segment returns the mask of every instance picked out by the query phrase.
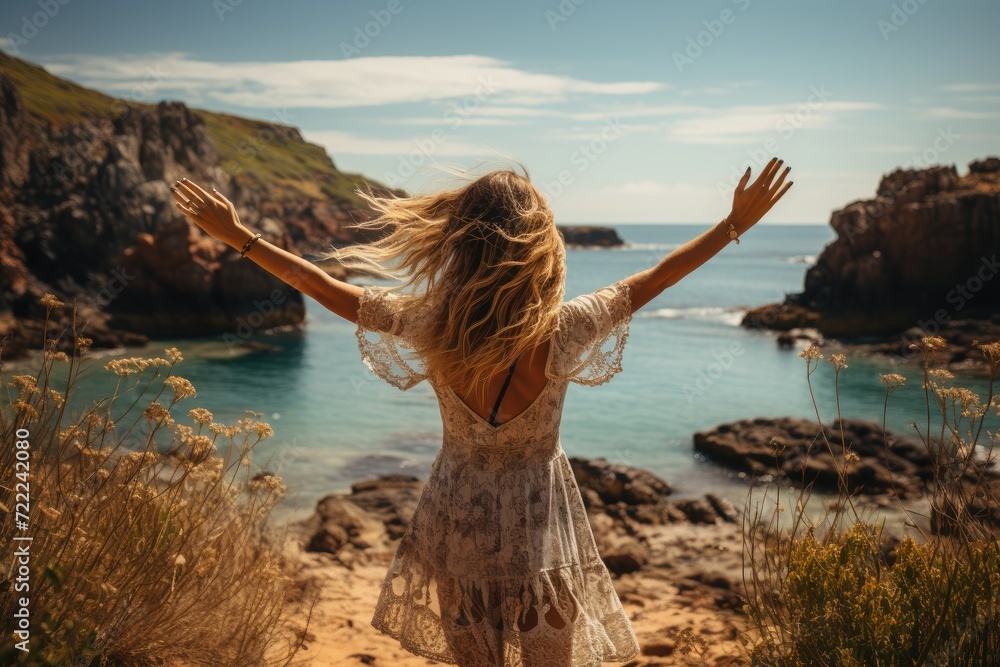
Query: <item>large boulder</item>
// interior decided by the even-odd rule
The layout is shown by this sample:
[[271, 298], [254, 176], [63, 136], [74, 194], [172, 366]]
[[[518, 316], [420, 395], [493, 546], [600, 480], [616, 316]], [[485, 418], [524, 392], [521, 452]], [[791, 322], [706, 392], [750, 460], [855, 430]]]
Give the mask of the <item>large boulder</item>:
[[[979, 328], [979, 341], [990, 340], [1000, 332], [1000, 255], [1000, 158], [990, 157], [970, 163], [968, 175], [960, 176], [953, 165], [917, 170], [897, 170], [882, 177], [874, 198], [854, 202], [832, 214], [830, 224], [838, 237], [823, 248], [814, 265], [807, 270], [802, 292], [786, 295], [784, 301], [750, 309], [743, 318], [742, 326], [786, 331], [798, 327], [814, 327], [827, 336], [852, 341], [887, 341], [885, 352], [909, 355], [908, 343], [923, 335], [941, 334], [950, 340], [969, 327]], [[954, 361], [982, 362], [982, 354], [970, 347], [970, 341], [955, 340]]]

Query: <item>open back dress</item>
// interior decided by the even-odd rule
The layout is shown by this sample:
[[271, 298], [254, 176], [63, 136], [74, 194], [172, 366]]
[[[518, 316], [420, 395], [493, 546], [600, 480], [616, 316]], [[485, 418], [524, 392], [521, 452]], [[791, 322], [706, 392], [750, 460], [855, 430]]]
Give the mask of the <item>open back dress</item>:
[[569, 460], [560, 443], [560, 420], [569, 382], [590, 386], [602, 385], [619, 371], [631, 320], [630, 287], [621, 281], [561, 303], [558, 328], [551, 342], [545, 367], [546, 385], [527, 409], [497, 426], [473, 411], [451, 388], [438, 385], [407, 352], [424, 330], [428, 318], [400, 311], [403, 295], [367, 285], [359, 302], [357, 338], [363, 361], [374, 373], [404, 392], [426, 378], [437, 395], [443, 424], [443, 442], [382, 585], [371, 625], [399, 641], [404, 650], [448, 664], [509, 667], [527, 665], [599, 665], [604, 661], [625, 661], [639, 654], [637, 638], [600, 555]]

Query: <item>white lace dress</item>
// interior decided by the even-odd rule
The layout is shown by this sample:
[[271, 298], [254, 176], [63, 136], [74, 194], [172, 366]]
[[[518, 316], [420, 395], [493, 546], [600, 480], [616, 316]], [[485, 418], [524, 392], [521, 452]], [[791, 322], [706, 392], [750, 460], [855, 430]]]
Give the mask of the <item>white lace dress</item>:
[[563, 303], [545, 369], [548, 382], [529, 408], [495, 427], [465, 404], [450, 387], [442, 387], [422, 373], [412, 351], [414, 337], [421, 335], [421, 316], [402, 314], [397, 306], [405, 296], [367, 285], [359, 307], [357, 337], [363, 360], [375, 374], [404, 391], [427, 378], [438, 397], [443, 424], [443, 442], [381, 588], [371, 625], [398, 640], [406, 651], [444, 663], [469, 666], [592, 665], [633, 658], [640, 652], [636, 636], [599, 554], [574, 475], [560, 440], [560, 420], [569, 382], [592, 386], [604, 383], [619, 371], [631, 319], [629, 287], [621, 281]]

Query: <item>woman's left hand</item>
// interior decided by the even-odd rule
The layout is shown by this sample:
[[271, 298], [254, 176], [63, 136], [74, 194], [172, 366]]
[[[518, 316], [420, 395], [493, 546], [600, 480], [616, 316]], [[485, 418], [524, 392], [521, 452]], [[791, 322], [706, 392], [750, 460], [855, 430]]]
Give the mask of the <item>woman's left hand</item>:
[[188, 178], [176, 182], [170, 189], [179, 210], [212, 237], [238, 249], [252, 234], [241, 224], [234, 205], [225, 197], [213, 188], [211, 194]]

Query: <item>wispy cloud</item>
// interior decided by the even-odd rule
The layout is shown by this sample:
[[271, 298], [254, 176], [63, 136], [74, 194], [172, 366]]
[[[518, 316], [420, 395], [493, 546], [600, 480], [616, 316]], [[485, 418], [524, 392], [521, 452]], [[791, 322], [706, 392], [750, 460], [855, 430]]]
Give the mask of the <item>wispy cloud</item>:
[[809, 107], [803, 104], [738, 106], [727, 109], [705, 109], [703, 113], [693, 117], [678, 119], [668, 125], [668, 138], [672, 141], [682, 143], [741, 143], [752, 138], [757, 138], [778, 132], [794, 131], [803, 128], [823, 128], [832, 126], [840, 117], [855, 112], [881, 109], [882, 105], [870, 102], [828, 101]]
[[987, 92], [996, 92], [1000, 91], [1000, 83], [974, 82], [976, 83], [960, 83], [945, 85], [940, 89], [950, 92], [972, 93]]
[[[415, 150], [420, 150], [414, 138], [390, 139], [381, 137], [361, 136], [349, 132], [332, 130], [302, 131], [303, 138], [310, 142], [324, 146], [331, 155], [405, 155]], [[480, 155], [489, 151], [488, 146], [457, 141], [433, 142], [433, 154], [438, 155]]]
[[957, 109], [950, 107], [935, 107], [928, 110], [928, 115], [934, 118], [953, 119], [995, 119], [1000, 118], [1000, 112], [986, 112]]
[[565, 101], [581, 96], [612, 96], [645, 94], [668, 87], [657, 81], [590, 81], [567, 76], [527, 71], [498, 58], [476, 55], [361, 57], [347, 60], [303, 60], [279, 62], [229, 62], [200, 60], [181, 52], [122, 56], [78, 55], [47, 59], [42, 64], [54, 73], [113, 94], [125, 94], [146, 76], [148, 67], [154, 66], [164, 73], [162, 91], [182, 91], [186, 101], [197, 104], [220, 103], [258, 109], [278, 107], [319, 108], [361, 107], [462, 98], [489, 98], [514, 104], [527, 105]]

